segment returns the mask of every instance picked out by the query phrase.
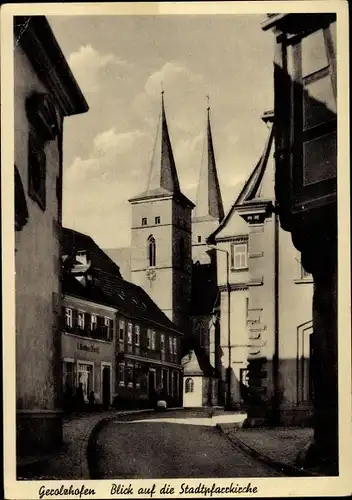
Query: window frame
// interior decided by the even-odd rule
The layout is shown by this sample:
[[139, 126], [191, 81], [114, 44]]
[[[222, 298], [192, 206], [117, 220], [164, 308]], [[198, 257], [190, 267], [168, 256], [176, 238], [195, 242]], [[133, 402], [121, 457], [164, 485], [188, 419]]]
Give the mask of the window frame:
[[[235, 242], [231, 242], [230, 255], [230, 267], [232, 271], [243, 271], [248, 269], [248, 241], [233, 241]], [[236, 265], [236, 256], [240, 255], [240, 261], [244, 260], [244, 265], [239, 265], [241, 266]], [[236, 249], [243, 246], [245, 250], [241, 252], [236, 252]]]
[[156, 241], [153, 235], [148, 236], [147, 245], [147, 255], [148, 267], [155, 267], [156, 263]]
[[154, 223], [155, 221], [155, 225], [160, 225], [161, 223], [161, 216], [155, 216]]
[[[73, 327], [73, 309], [70, 307], [65, 307], [65, 326], [68, 328], [72, 329]], [[69, 315], [68, 313], [69, 311]], [[68, 320], [69, 318], [69, 322]]]
[[127, 341], [128, 345], [133, 345], [133, 323], [129, 321], [127, 324]]
[[[119, 321], [119, 343], [124, 342], [125, 338], [125, 320], [121, 319]], [[122, 333], [122, 338], [121, 335], [121, 331]]]
[[[84, 310], [80, 309], [79, 309], [77, 311], [77, 328], [82, 331], [86, 330], [85, 329], [85, 320], [86, 313]], [[80, 319], [80, 314], [81, 316], [81, 322]]]
[[146, 226], [148, 225], [148, 221], [147, 217], [142, 217], [141, 220], [141, 226]]
[[194, 379], [191, 377], [187, 377], [185, 381], [185, 393], [193, 393], [194, 391]]

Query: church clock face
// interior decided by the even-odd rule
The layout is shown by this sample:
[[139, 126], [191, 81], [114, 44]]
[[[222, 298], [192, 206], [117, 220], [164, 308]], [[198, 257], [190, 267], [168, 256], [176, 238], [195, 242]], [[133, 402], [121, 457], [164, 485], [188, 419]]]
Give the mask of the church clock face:
[[157, 270], [149, 268], [151, 269], [147, 269], [146, 274], [147, 279], [150, 281], [154, 281], [156, 278], [156, 271]]

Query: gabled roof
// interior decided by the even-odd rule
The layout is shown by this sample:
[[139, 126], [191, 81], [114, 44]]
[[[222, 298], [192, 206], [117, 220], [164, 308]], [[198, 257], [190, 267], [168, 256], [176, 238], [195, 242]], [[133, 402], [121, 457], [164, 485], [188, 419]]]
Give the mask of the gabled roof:
[[173, 197], [185, 204], [193, 207], [194, 205], [190, 200], [181, 193], [169, 132], [166, 117], [163, 92], [162, 91], [161, 109], [154, 148], [149, 172], [146, 190], [140, 194], [129, 199], [130, 203], [151, 198], [163, 198], [169, 196]]
[[194, 347], [188, 354], [183, 357], [181, 363], [184, 369], [184, 376], [195, 376], [216, 377], [216, 371], [209, 362], [209, 358], [205, 352], [199, 347]]
[[[262, 118], [264, 122], [271, 123], [269, 134], [262, 154], [254, 169], [228, 212], [222, 221], [216, 229], [207, 239], [207, 243], [213, 243], [217, 234], [225, 227], [235, 210], [244, 205], [248, 206], [253, 203], [268, 201], [271, 200], [264, 195], [268, 194], [263, 191], [264, 180], [267, 173], [269, 176], [268, 167], [270, 156], [272, 154], [274, 135], [274, 128], [273, 124], [274, 117], [273, 112], [266, 112]], [[268, 179], [270, 184], [271, 179]]]
[[62, 247], [62, 251], [63, 255], [73, 256], [76, 251], [86, 251], [91, 262], [91, 266], [93, 269], [100, 268], [105, 271], [118, 276], [121, 277], [119, 266], [100, 248], [90, 236], [68, 228], [63, 228]]
[[196, 203], [193, 220], [215, 219], [220, 221], [224, 218], [224, 213], [222, 200], [216, 165], [210, 120], [210, 109], [208, 106], [207, 111], [207, 132], [204, 141], [200, 173], [197, 192]]

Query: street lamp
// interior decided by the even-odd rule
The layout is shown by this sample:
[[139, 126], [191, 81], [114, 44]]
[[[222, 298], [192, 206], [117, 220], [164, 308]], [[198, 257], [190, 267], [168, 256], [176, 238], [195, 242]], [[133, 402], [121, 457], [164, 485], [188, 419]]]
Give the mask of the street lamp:
[[227, 390], [226, 405], [225, 405], [229, 410], [231, 407], [231, 382], [232, 378], [231, 373], [231, 295], [230, 297], [231, 289], [229, 279], [229, 270], [230, 256], [228, 250], [218, 248], [214, 246], [210, 246], [208, 247], [216, 251], [226, 253], [226, 283], [228, 302], [228, 333], [228, 357]]

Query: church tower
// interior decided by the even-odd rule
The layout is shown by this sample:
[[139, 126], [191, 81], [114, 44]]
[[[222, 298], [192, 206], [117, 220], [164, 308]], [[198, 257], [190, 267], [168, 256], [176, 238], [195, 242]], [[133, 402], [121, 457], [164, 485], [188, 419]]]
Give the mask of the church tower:
[[129, 200], [132, 206], [132, 237], [131, 260], [131, 280], [145, 290], [159, 307], [175, 324], [183, 333], [188, 334], [190, 330], [191, 277], [192, 269], [191, 214], [194, 204], [185, 196], [181, 193], [166, 117], [163, 92], [162, 91], [161, 110], [157, 133], [147, 184], [145, 191]]
[[216, 165], [213, 142], [210, 119], [210, 108], [208, 105], [207, 112], [207, 119], [206, 134], [204, 140], [199, 180], [197, 192], [196, 205], [192, 222], [192, 232], [193, 236], [192, 247], [192, 254], [193, 262], [199, 261], [200, 264], [210, 263], [209, 249], [206, 243], [207, 238], [218, 226], [224, 216], [223, 206]]
[[219, 390], [216, 379], [219, 368], [219, 319], [217, 315], [220, 296], [217, 281], [217, 252], [209, 247], [206, 240], [211, 233], [217, 229], [224, 216], [223, 206], [216, 165], [210, 118], [210, 110], [209, 105], [207, 109], [206, 130], [204, 140], [196, 202], [192, 224], [192, 258], [193, 262], [192, 279], [192, 337], [196, 354], [199, 361], [203, 358], [203, 366], [209, 366], [210, 370], [205, 370], [203, 375], [212, 378], [212, 403], [217, 404], [222, 401], [218, 394]]

